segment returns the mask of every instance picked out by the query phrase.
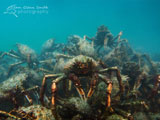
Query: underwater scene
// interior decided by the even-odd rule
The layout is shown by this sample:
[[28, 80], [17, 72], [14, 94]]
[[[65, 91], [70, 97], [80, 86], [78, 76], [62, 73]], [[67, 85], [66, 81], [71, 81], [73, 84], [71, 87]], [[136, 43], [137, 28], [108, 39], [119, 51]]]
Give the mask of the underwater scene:
[[160, 0], [0, 0], [0, 9], [0, 120], [160, 120], [160, 29]]

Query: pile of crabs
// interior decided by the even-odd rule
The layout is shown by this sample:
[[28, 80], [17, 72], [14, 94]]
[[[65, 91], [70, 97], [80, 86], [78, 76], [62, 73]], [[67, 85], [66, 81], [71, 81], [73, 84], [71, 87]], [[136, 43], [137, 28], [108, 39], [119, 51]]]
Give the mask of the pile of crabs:
[[156, 120], [160, 119], [160, 62], [154, 62], [148, 54], [137, 52], [130, 47], [128, 40], [122, 38], [122, 31], [116, 37], [110, 32], [106, 26], [103, 25], [98, 28], [95, 37], [89, 37], [85, 34], [83, 38], [76, 35], [69, 36], [66, 44], [60, 43], [55, 43], [54, 39], [47, 40], [42, 47], [41, 53], [38, 54], [28, 46], [23, 44], [16, 44], [17, 48], [6, 52], [0, 52], [0, 120], [77, 120], [139, 120], [143, 119], [148, 120]]

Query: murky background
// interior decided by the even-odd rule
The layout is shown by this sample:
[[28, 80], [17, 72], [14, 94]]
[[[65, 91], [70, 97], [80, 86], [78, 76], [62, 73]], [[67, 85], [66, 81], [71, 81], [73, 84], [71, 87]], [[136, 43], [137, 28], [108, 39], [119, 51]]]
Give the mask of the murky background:
[[57, 42], [66, 42], [66, 38], [70, 35], [75, 34], [82, 36], [86, 34], [93, 37], [96, 33], [95, 32], [98, 26], [105, 24], [115, 36], [122, 30], [123, 34], [122, 38], [127, 38], [130, 44], [135, 48], [140, 51], [144, 51], [150, 53], [157, 53], [160, 49], [159, 44], [160, 46], [160, 13], [160, 1], [158, 0], [75, 0], [25, 0], [1, 0], [0, 3], [0, 51], [7, 51], [12, 48], [15, 48], [15, 43], [23, 43], [28, 45], [38, 51], [39, 51], [43, 43], [47, 40], [51, 38], [55, 38]]

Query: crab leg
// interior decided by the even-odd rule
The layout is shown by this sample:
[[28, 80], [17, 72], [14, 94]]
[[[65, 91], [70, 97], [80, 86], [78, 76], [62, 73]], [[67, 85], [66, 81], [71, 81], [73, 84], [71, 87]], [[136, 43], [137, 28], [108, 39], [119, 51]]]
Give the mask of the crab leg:
[[111, 97], [112, 85], [112, 81], [111, 83], [110, 79], [103, 75], [99, 74], [98, 75], [102, 80], [103, 81], [107, 84], [107, 99], [106, 106], [108, 109], [111, 105]]
[[57, 89], [57, 83], [63, 79], [64, 77], [65, 76], [61, 76], [59, 77], [54, 80], [53, 81], [51, 88], [52, 97], [51, 100], [52, 107], [55, 106], [55, 97]]
[[48, 74], [50, 75], [45, 75], [43, 79], [42, 84], [40, 91], [40, 101], [43, 106], [45, 106], [44, 101], [44, 94], [46, 86], [46, 79], [51, 78], [57, 77], [58, 76], [62, 76], [59, 74]]
[[117, 81], [118, 79], [120, 92], [121, 93], [125, 92], [124, 91], [124, 87], [122, 83], [122, 79], [120, 75], [120, 71], [117, 69], [115, 69], [116, 73]]
[[117, 81], [118, 79], [120, 92], [121, 93], [125, 92], [124, 91], [124, 86], [123, 86], [121, 77], [120, 72], [117, 67], [110, 67], [112, 68], [107, 68], [100, 71], [100, 73], [102, 73], [110, 71], [115, 71], [116, 73]]
[[56, 102], [55, 104], [56, 100], [56, 96], [57, 88], [57, 83], [58, 83], [65, 78], [63, 77], [65, 76], [61, 76], [59, 77], [54, 80], [53, 81], [51, 88], [51, 95], [52, 93], [51, 102], [51, 109], [52, 113], [54, 116], [56, 120], [58, 120], [58, 115], [56, 111]]
[[13, 54], [6, 52], [4, 52], [0, 57], [1, 58], [2, 58], [6, 55], [7, 55], [14, 58], [19, 59], [21, 58]]
[[89, 91], [87, 95], [87, 98], [91, 97], [93, 94], [96, 87], [96, 85], [98, 78], [98, 74], [94, 74], [96, 75], [93, 75], [90, 85], [90, 87]]
[[107, 108], [111, 106], [111, 96], [112, 86], [112, 82], [110, 80], [107, 85], [108, 85], [107, 88], [107, 101], [106, 106]]
[[16, 97], [12, 96], [12, 98], [11, 99], [16, 109], [17, 108], [19, 107], [18, 103], [16, 99]]
[[151, 93], [148, 98], [150, 98], [156, 95], [157, 95], [158, 89], [160, 85], [160, 75], [157, 75], [156, 78], [154, 85], [154, 86], [151, 91]]
[[51, 102], [52, 106], [55, 106], [55, 94], [57, 90], [57, 86], [55, 82], [54, 81], [51, 88], [52, 96]]
[[65, 94], [65, 96], [68, 96], [70, 91], [71, 91], [72, 85], [72, 81], [68, 79], [66, 80], [65, 78], [63, 82], [63, 87]]
[[68, 90], [71, 91], [72, 87], [72, 81], [70, 79], [69, 82]]
[[118, 39], [118, 43], [120, 43], [121, 39], [120, 38], [122, 35], [122, 31], [119, 31], [121, 32], [117, 35]]
[[11, 114], [4, 111], [0, 111], [0, 119], [1, 117], [8, 118], [8, 117], [16, 120], [22, 120], [22, 118], [20, 118]]
[[21, 93], [22, 95], [23, 93], [26, 99], [29, 103], [31, 106], [33, 103], [33, 101], [30, 96], [29, 93], [33, 91], [38, 89], [40, 87], [36, 86], [33, 87], [26, 90], [25, 91], [23, 87], [23, 91]]
[[75, 57], [73, 56], [71, 56], [63, 54], [57, 54], [56, 57], [57, 59], [61, 57], [64, 58], [71, 58], [71, 59]]
[[39, 90], [39, 86], [35, 86], [33, 87], [22, 91], [21, 94], [25, 94], [24, 95], [28, 102], [32, 105], [33, 103], [33, 101], [29, 95], [29, 93], [33, 92], [35, 96], [36, 95], [39, 99], [39, 96], [37, 92]]
[[10, 50], [9, 53], [14, 55], [19, 56], [17, 52], [14, 50]]
[[28, 94], [25, 94], [25, 97], [31, 106], [33, 104], [33, 100], [31, 98]]
[[83, 100], [86, 100], [85, 93], [81, 86], [80, 80], [78, 78], [74, 73], [71, 73], [69, 76], [70, 79], [74, 84], [76, 88], [76, 89], [78, 92], [80, 96]]
[[145, 73], [143, 71], [137, 78], [133, 87], [133, 91], [137, 91], [141, 85], [141, 81], [145, 78]]
[[26, 93], [32, 92], [33, 91], [37, 91], [39, 88], [39, 86], [35, 86], [31, 88], [29, 88], [27, 89], [22, 91], [21, 94]]
[[25, 62], [21, 61], [10, 65], [9, 69], [8, 70], [8, 77], [10, 74], [12, 69], [16, 66], [24, 63]]
[[45, 73], [51, 73], [49, 74], [53, 73], [53, 71], [49, 71], [49, 70], [43, 68], [39, 68], [38, 71], [41, 71]]
[[55, 59], [49, 59], [45, 60], [39, 61], [40, 64], [45, 63], [52, 64], [54, 60]]
[[108, 77], [101, 74], [98, 74], [98, 76], [104, 83], [108, 84], [108, 80], [109, 82], [110, 80]]
[[31, 61], [31, 54], [27, 54], [27, 58], [26, 61], [28, 65], [29, 68], [32, 68], [33, 66], [32, 62]]
[[52, 97], [51, 98], [51, 109], [52, 113], [56, 119], [58, 116], [57, 117], [56, 107], [56, 103], [55, 105], [56, 98], [57, 86], [55, 82], [53, 82], [51, 88]]

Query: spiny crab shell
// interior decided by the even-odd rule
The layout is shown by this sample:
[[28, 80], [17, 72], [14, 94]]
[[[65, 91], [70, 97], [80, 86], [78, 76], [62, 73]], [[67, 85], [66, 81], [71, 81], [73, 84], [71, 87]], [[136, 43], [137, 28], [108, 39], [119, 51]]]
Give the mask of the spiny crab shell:
[[20, 43], [16, 44], [16, 45], [18, 49], [18, 51], [22, 57], [27, 58], [29, 55], [32, 61], [33, 60], [37, 59], [37, 55], [35, 51], [26, 45], [22, 44], [18, 44]]
[[[19, 120], [55, 120], [54, 116], [52, 114], [51, 110], [44, 107], [40, 105], [31, 105], [33, 106], [25, 107], [21, 107], [15, 112], [17, 112], [17, 116], [22, 116], [23, 114], [23, 118]], [[10, 118], [6, 120], [13, 120], [12, 118], [10, 119]]]
[[81, 55], [79, 55], [77, 56], [72, 59], [68, 61], [64, 67], [64, 72], [67, 73], [73, 73], [77, 75], [78, 76], [88, 76], [97, 71], [98, 71], [99, 67], [98, 61], [97, 63], [93, 58], [87, 56]]

